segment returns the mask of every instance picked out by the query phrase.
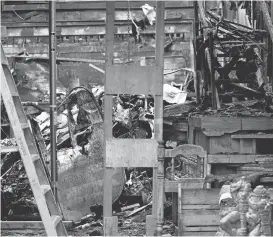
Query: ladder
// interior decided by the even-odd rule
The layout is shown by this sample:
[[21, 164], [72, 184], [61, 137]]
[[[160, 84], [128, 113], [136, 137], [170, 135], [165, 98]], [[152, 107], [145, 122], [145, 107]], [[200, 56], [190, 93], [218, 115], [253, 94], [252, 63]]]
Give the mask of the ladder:
[[[45, 170], [41, 159], [37, 149], [30, 125], [24, 111], [12, 74], [9, 68], [8, 62], [1, 43], [1, 95], [10, 121], [10, 125], [13, 129], [15, 138], [17, 142], [17, 148], [19, 151], [33, 192], [46, 233], [49, 236], [68, 236], [62, 220], [62, 216], [59, 207], [56, 202], [55, 198], [51, 189], [50, 183]], [[9, 150], [1, 147], [1, 153], [8, 151]]]
[[[107, 1], [106, 6], [106, 34], [105, 38], [106, 44], [105, 86], [104, 105], [104, 131], [105, 135], [104, 140], [104, 187], [103, 196], [104, 236], [117, 236], [118, 218], [112, 215], [112, 182], [113, 168], [128, 167], [149, 167], [153, 168], [153, 198], [152, 202], [153, 208], [153, 212], [151, 216], [147, 216], [146, 223], [146, 235], [150, 236], [162, 232], [163, 214], [164, 176], [164, 146], [162, 141], [163, 137], [163, 80], [164, 46], [164, 2], [158, 0], [157, 4], [156, 43], [156, 66], [124, 65], [113, 65], [114, 27], [115, 16], [114, 12], [115, 8], [115, 1]], [[116, 139], [112, 137], [112, 98], [116, 94], [138, 95], [136, 94], [153, 95], [155, 98], [155, 139]]]

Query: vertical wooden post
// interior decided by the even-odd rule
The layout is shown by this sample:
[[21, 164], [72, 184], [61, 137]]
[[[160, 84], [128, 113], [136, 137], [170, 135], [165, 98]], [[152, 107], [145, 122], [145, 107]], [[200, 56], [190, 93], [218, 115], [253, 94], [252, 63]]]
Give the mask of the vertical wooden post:
[[[273, 64], [273, 40], [271, 43], [271, 64]], [[271, 0], [271, 20], [273, 23], [273, 3]], [[273, 67], [271, 67], [271, 84], [273, 87]], [[273, 226], [272, 228], [272, 233], [273, 231]], [[272, 210], [273, 212], [273, 208], [272, 206]], [[273, 214], [272, 217], [270, 218], [273, 218]]]
[[[157, 193], [157, 194], [153, 200], [157, 200], [157, 204], [155, 205], [157, 210], [157, 226], [156, 230], [157, 236], [162, 236], [164, 213], [164, 194], [165, 196], [164, 187], [164, 150], [163, 131], [163, 86], [162, 89], [162, 95], [156, 95], [155, 98], [155, 137], [157, 140], [159, 145], [158, 150], [158, 161], [157, 180], [157, 184], [155, 188]], [[156, 64], [160, 69], [160, 75], [162, 82], [162, 86], [163, 84], [164, 76], [163, 72], [164, 66], [164, 40], [165, 36], [164, 31], [164, 15], [165, 1], [157, 1], [156, 14], [156, 47], [155, 58]]]
[[[109, 167], [106, 167], [106, 143], [107, 139], [112, 139], [112, 100], [113, 96], [105, 93], [104, 98], [104, 159], [104, 169], [103, 202], [104, 232], [104, 236], [113, 236], [117, 235], [117, 217], [112, 217], [112, 181], [113, 169]], [[106, 33], [105, 37], [106, 47], [106, 53], [105, 55], [106, 65], [105, 82], [110, 79], [111, 75], [109, 75], [107, 71], [107, 66], [113, 65], [113, 58], [114, 36], [114, 19], [115, 1], [106, 1]]]
[[49, 32], [50, 33], [49, 38], [49, 56], [50, 68], [49, 66], [50, 72], [50, 129], [51, 151], [51, 183], [56, 202], [58, 202], [57, 187], [58, 176], [57, 159], [57, 147], [56, 143], [57, 139], [56, 133], [57, 127], [57, 118], [56, 95], [56, 81], [57, 77], [56, 56], [56, 2], [53, 1], [49, 3]]
[[217, 109], [216, 99], [216, 95], [215, 78], [215, 72], [213, 62], [213, 49], [214, 51], [213, 42], [213, 34], [211, 31], [209, 34], [209, 48], [210, 56], [211, 72], [210, 70], [211, 74], [211, 83], [212, 99], [212, 107], [213, 109]]

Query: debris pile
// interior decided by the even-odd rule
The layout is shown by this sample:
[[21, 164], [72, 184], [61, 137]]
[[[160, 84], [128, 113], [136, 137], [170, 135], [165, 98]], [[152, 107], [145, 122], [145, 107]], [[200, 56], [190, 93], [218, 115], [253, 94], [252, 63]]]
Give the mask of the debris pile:
[[236, 182], [235, 181], [228, 185], [223, 185], [220, 191], [219, 198], [220, 213], [219, 213], [221, 220], [219, 229], [216, 236], [237, 236], [241, 235], [246, 236], [270, 236], [271, 232], [270, 230], [271, 220], [271, 210], [270, 203], [272, 203], [273, 195], [273, 189], [267, 189], [260, 185], [257, 186], [252, 190], [250, 182], [243, 177]]
[[[267, 46], [263, 41], [268, 35], [267, 31], [258, 29], [254, 29], [249, 26], [236, 23], [228, 20], [214, 12], [209, 10], [203, 21], [202, 34], [199, 35], [196, 42], [197, 46], [197, 69], [202, 73], [198, 76], [201, 77], [200, 83], [196, 88], [202, 87], [201, 96], [206, 108], [211, 107], [219, 109], [226, 103], [237, 102], [241, 102], [255, 99], [258, 100], [264, 100], [268, 107], [272, 106], [272, 86], [269, 82], [266, 70], [267, 65], [262, 56], [268, 54]], [[208, 93], [210, 87], [211, 93]], [[271, 110], [266, 112], [272, 112], [272, 107]]]

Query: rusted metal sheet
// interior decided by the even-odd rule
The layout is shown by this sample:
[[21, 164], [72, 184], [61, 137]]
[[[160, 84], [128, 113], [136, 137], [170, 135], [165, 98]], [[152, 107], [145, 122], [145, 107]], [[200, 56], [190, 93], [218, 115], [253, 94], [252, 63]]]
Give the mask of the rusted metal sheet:
[[157, 149], [158, 145], [156, 140], [152, 139], [112, 139], [106, 141], [106, 166], [109, 167], [157, 167]]
[[162, 94], [162, 83], [159, 82], [158, 78], [163, 69], [156, 66], [142, 66], [133, 64], [135, 65], [121, 66], [109, 66], [106, 68], [108, 75], [112, 78], [106, 81], [105, 90], [106, 94], [138, 94], [153, 95], [157, 95]]

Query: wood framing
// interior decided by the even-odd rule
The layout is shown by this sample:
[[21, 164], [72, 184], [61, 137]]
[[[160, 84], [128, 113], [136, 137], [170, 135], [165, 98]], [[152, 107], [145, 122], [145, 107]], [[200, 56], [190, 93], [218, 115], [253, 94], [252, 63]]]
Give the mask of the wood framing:
[[[115, 2], [107, 2], [106, 35], [106, 54], [105, 81], [104, 110], [104, 128], [105, 132], [104, 157], [104, 200], [103, 204], [104, 226], [104, 236], [117, 235], [117, 217], [112, 217], [112, 202], [111, 198], [112, 186], [112, 167], [149, 167], [154, 168], [153, 177], [153, 215], [147, 217], [147, 226], [149, 226], [147, 235], [162, 234], [163, 226], [164, 185], [164, 146], [162, 141], [163, 137], [163, 88], [164, 46], [164, 30], [167, 26], [164, 29], [164, 2], [160, 1], [157, 5], [156, 40], [156, 49], [155, 56], [156, 66], [147, 66], [131, 65], [113, 66], [113, 60], [114, 38], [114, 22]], [[155, 96], [155, 139], [112, 139], [112, 99], [114, 94], [143, 94]]]

